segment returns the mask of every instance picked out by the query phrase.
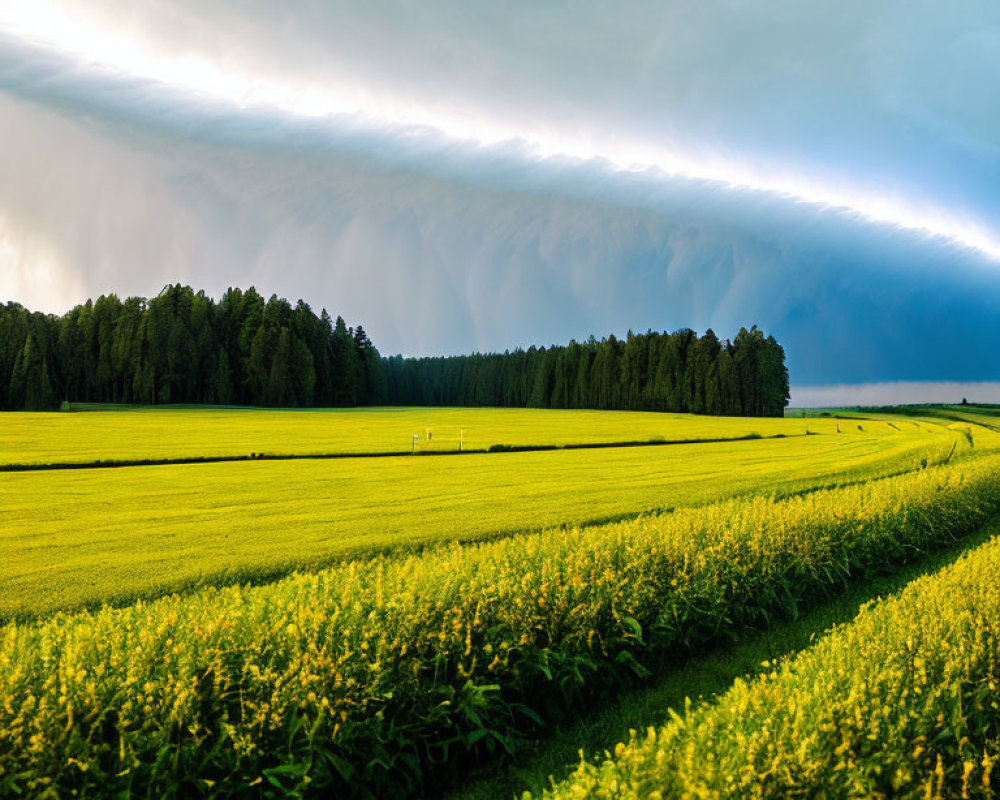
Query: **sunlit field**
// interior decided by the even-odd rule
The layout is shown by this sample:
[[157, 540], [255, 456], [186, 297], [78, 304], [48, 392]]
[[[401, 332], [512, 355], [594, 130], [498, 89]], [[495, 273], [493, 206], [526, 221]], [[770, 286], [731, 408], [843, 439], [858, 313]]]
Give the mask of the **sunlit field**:
[[0, 0], [0, 800], [1000, 800], [1000, 3], [460, 2]]
[[[607, 786], [638, 786], [632, 797], [649, 797], [665, 758], [685, 777], [689, 752], [738, 765], [748, 791], [759, 784], [738, 749], [706, 733], [678, 746], [679, 724], [587, 753], [576, 773], [571, 759], [504, 771], [510, 754], [567, 750], [596, 698], [623, 697], [669, 673], [674, 659], [693, 658], [708, 671], [719, 642], [755, 637], [875, 576], [889, 575], [975, 536], [1000, 510], [1000, 435], [990, 409], [817, 412], [776, 421], [630, 413], [474, 410], [282, 411], [190, 409], [127, 409], [3, 417], [6, 464], [25, 468], [0, 474], [0, 791], [82, 793], [139, 786], [168, 797], [269, 785], [291, 795], [433, 796], [449, 788], [472, 800], [556, 784], [554, 797], [608, 797]], [[954, 585], [987, 584], [996, 549], [970, 555], [969, 566], [908, 592], [905, 601], [874, 612], [827, 644], [820, 628], [817, 649], [760, 683], [700, 707], [691, 724], [724, 727], [737, 707], [791, 731], [778, 745], [791, 752], [820, 729], [821, 715], [787, 726], [775, 696], [811, 709], [809, 696], [784, 687], [827, 679], [864, 686], [860, 663], [836, 655], [876, 623], [891, 633], [862, 659], [895, 659], [912, 636], [907, 615], [942, 601], [941, 636], [957, 636], [954, 657], [934, 673], [949, 681], [983, 652], [972, 641], [989, 628], [956, 605]], [[292, 460], [105, 466], [89, 462], [239, 456], [246, 451], [303, 456]], [[444, 448], [458, 429], [473, 452], [392, 456], [394, 442], [420, 432], [421, 444]], [[968, 714], [992, 714], [986, 694], [961, 698]], [[821, 769], [841, 764], [820, 747], [800, 759]], [[933, 712], [956, 713], [945, 693], [935, 692]], [[916, 786], [935, 764], [919, 758], [911, 779]], [[556, 449], [483, 452], [495, 444]], [[470, 781], [462, 781], [461, 764], [478, 765]], [[707, 771], [690, 784], [716, 787]], [[877, 691], [892, 697], [897, 685], [885, 681]]]
[[[910, 470], [973, 450], [964, 436], [939, 425], [899, 425], [850, 422], [840, 433], [716, 443], [444, 456], [216, 463], [7, 473], [0, 476], [0, 616], [22, 616], [171, 590], [198, 582], [273, 577], [294, 567], [309, 568], [349, 555], [593, 522], [709, 502], [739, 494], [783, 494]], [[259, 427], [289, 428], [288, 415], [242, 412]], [[540, 429], [550, 412], [517, 413], [525, 430], [533, 423]], [[504, 412], [467, 412], [461, 416], [484, 427]], [[746, 429], [723, 421], [707, 420], [714, 434]], [[834, 420], [786, 421], [799, 427], [828, 428]], [[699, 418], [679, 418], [690, 434], [698, 431]], [[302, 414], [297, 418], [344, 419], [347, 415]], [[89, 415], [66, 415], [82, 424], [89, 437]], [[146, 415], [126, 412], [119, 416], [130, 424]], [[193, 415], [199, 433], [209, 414]], [[107, 426], [119, 414], [97, 413]], [[612, 421], [604, 422], [607, 435], [614, 436]], [[171, 412], [160, 412], [152, 420], [168, 418]], [[625, 423], [629, 415], [613, 415]]]
[[[996, 675], [1000, 665], [1000, 539], [995, 538], [952, 566], [913, 582], [897, 596], [863, 609], [855, 619], [800, 655], [777, 664], [750, 683], [739, 681], [720, 698], [675, 716], [662, 727], [634, 733], [630, 742], [621, 742], [599, 764], [583, 763], [567, 781], [537, 795], [552, 800], [616, 797], [651, 797], [783, 798], [795, 795], [804, 784], [824, 796], [992, 797], [999, 756], [996, 729]], [[944, 750], [953, 755], [947, 763], [940, 753]]]
[[0, 418], [0, 465], [78, 463], [226, 457], [246, 458], [252, 454], [279, 455], [455, 452], [485, 450], [493, 446], [534, 447], [633, 442], [698, 440], [836, 432], [836, 421], [822, 418], [804, 421], [796, 419], [699, 417], [683, 414], [546, 409], [386, 408], [279, 410], [89, 406], [71, 413], [9, 413]]

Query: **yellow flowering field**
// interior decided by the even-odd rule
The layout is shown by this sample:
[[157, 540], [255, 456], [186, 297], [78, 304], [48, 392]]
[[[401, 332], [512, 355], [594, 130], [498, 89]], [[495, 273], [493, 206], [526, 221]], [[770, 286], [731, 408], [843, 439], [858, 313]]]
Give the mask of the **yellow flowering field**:
[[[48, 464], [232, 457], [247, 458], [250, 454], [281, 455], [384, 453], [389, 452], [456, 452], [461, 444], [468, 451], [482, 451], [494, 446], [532, 447], [630, 442], [732, 439], [753, 435], [768, 436], [836, 432], [837, 422], [832, 419], [725, 418], [663, 413], [544, 409], [419, 408], [370, 408], [293, 410], [162, 407], [153, 406], [65, 413], [10, 412], [0, 415], [0, 466], [14, 464]], [[872, 423], [869, 433], [892, 432], [885, 422]]]
[[[603, 690], [629, 684], [670, 656], [790, 614], [841, 586], [976, 530], [1000, 510], [1000, 459], [984, 456], [868, 483], [781, 499], [757, 496], [586, 529], [571, 527], [407, 555], [384, 555], [259, 586], [230, 586], [0, 628], [0, 795], [211, 797], [289, 795], [390, 797], [422, 792], [450, 767], [512, 747], [517, 737], [584, 706]], [[931, 696], [921, 670], [934, 677], [952, 642], [975, 639], [973, 625], [946, 626], [979, 603], [997, 620], [996, 565], [978, 577], [893, 616], [871, 614], [875, 631], [886, 631], [884, 646], [900, 643], [890, 619], [913, 620], [910, 636], [926, 623], [928, 647], [896, 661], [912, 694], [886, 697], [889, 706], [916, 709], [916, 730], [925, 730], [924, 705], [911, 695]], [[757, 711], [783, 704], [804, 755], [842, 729], [851, 733], [835, 764], [859, 764], [879, 742], [852, 734], [876, 723], [864, 680], [844, 696], [829, 730], [809, 735], [807, 702], [792, 690], [835, 678], [789, 665], [775, 680], [789, 692], [761, 698]], [[983, 662], [964, 661], [942, 673], [968, 711], [979, 701]], [[840, 670], [880, 670], [871, 650], [855, 655], [846, 644], [827, 659]], [[947, 744], [937, 734], [953, 720], [943, 705], [945, 725], [911, 742], [933, 753], [930, 763], [912, 758], [917, 781]], [[948, 728], [960, 763], [971, 756], [967, 730]], [[762, 771], [770, 764], [767, 738], [758, 752]], [[991, 627], [978, 649], [997, 651]], [[954, 759], [948, 758], [943, 781], [953, 786]], [[628, 785], [611, 775], [607, 797]], [[886, 731], [908, 714], [886, 715]], [[984, 766], [966, 776], [981, 782]], [[783, 779], [779, 770], [764, 786]]]
[[636, 734], [600, 764], [584, 762], [572, 777], [544, 795], [547, 800], [657, 800], [675, 798], [993, 798], [1000, 784], [1000, 539], [995, 538], [938, 573], [914, 581], [896, 597], [866, 607], [853, 622], [839, 628], [804, 653], [777, 665], [754, 682], [737, 681], [729, 692], [712, 702], [677, 715], [663, 727]]
[[[985, 446], [971, 447], [964, 436], [939, 425], [893, 427], [862, 422], [863, 431], [844, 423], [845, 433], [705, 444], [427, 457], [393, 457], [307, 461], [263, 461], [0, 473], [0, 619], [35, 617], [56, 610], [125, 602], [203, 584], [269, 579], [296, 569], [317, 568], [348, 556], [579, 524], [685, 506], [700, 505], [735, 495], [793, 492], [902, 472], [947, 459], [976, 456]], [[68, 414], [70, 420], [101, 415]]]

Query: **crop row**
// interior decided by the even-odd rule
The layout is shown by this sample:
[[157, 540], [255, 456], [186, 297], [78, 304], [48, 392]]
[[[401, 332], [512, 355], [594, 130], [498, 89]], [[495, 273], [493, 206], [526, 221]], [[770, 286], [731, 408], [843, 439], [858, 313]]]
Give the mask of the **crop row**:
[[167, 797], [337, 793], [389, 797], [415, 791], [446, 767], [514, 746], [517, 737], [690, 648], [796, 610], [851, 579], [897, 564], [944, 541], [972, 531], [1000, 509], [1000, 463], [988, 457], [872, 483], [782, 500], [756, 498], [588, 529], [556, 530], [470, 546], [451, 546], [408, 557], [380, 557], [259, 587], [229, 587], [0, 629], [0, 793], [100, 796], [159, 795]]
[[583, 763], [572, 777], [544, 795], [548, 800], [698, 798], [894, 797], [898, 798], [993, 797], [1000, 783], [1000, 594], [1000, 539], [994, 539], [950, 567], [910, 584], [899, 596], [864, 608], [857, 618], [751, 683], [739, 681], [718, 700], [675, 715], [667, 724], [616, 748], [615, 757], [598, 764]]

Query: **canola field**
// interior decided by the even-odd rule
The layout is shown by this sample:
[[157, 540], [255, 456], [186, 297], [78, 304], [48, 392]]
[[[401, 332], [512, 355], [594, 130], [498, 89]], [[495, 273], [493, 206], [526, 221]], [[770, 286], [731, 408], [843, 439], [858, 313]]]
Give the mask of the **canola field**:
[[[531, 531], [559, 525], [578, 525], [702, 504], [737, 495], [783, 494], [899, 473], [977, 450], [960, 434], [939, 425], [894, 428], [882, 421], [844, 424], [842, 433], [728, 442], [579, 450], [474, 454], [427, 458], [402, 457], [218, 463], [0, 473], [0, 620], [147, 597], [200, 584], [273, 578], [297, 568], [316, 568], [346, 556]], [[280, 415], [274, 422], [282, 430], [286, 420]]]
[[764, 798], [833, 797], [993, 798], [1000, 783], [1000, 714], [997, 701], [1000, 666], [1000, 538], [995, 538], [942, 572], [915, 581], [895, 598], [864, 608], [854, 621], [838, 629], [802, 655], [779, 664], [751, 684], [739, 680], [725, 696], [677, 716], [660, 729], [650, 729], [615, 747], [613, 757], [600, 764], [583, 763], [570, 779], [542, 795], [549, 800], [615, 797], [654, 800], [670, 797]]
[[[431, 797], [461, 786], [470, 766], [499, 771], [523, 746], [540, 747], [567, 721], [585, 717], [596, 703], [656, 679], [686, 654], [709, 654], [720, 642], [749, 637], [855, 585], [990, 528], [1000, 513], [1000, 436], [990, 409], [946, 408], [770, 420], [780, 437], [711, 443], [705, 430], [739, 432], [762, 421], [674, 417], [692, 433], [688, 444], [419, 457], [401, 456], [27, 471], [0, 474], [0, 663], [0, 796]], [[664, 714], [663, 726], [569, 766], [547, 795], [556, 798], [988, 796], [997, 754], [998, 550], [991, 544], [870, 609], [754, 682], [737, 681], [728, 694]], [[129, 460], [143, 442], [101, 444], [94, 428], [151, 414], [201, 420], [220, 410], [124, 410], [50, 416], [81, 421], [81, 447], [100, 460]], [[9, 436], [27, 465], [86, 460], [38, 438], [28, 446]], [[642, 441], [646, 415], [623, 414], [608, 422], [605, 443]], [[278, 442], [290, 423], [283, 412], [239, 411]], [[552, 412], [522, 411], [525, 435]], [[514, 425], [481, 441], [516, 443]], [[460, 411], [484, 425], [500, 411]], [[356, 441], [345, 423], [341, 442]]]
[[[450, 452], [487, 450], [493, 446], [536, 447], [659, 441], [686, 441], [835, 432], [838, 423], [831, 419], [788, 419], [695, 417], [687, 414], [545, 409], [456, 409], [422, 408], [267, 410], [192, 407], [188, 408], [92, 406], [76, 405], [80, 411], [60, 414], [23, 412], [4, 414], [0, 421], [0, 466], [212, 458], [247, 458], [256, 453], [272, 456]], [[919, 429], [920, 421], [911, 421], [908, 426]]]

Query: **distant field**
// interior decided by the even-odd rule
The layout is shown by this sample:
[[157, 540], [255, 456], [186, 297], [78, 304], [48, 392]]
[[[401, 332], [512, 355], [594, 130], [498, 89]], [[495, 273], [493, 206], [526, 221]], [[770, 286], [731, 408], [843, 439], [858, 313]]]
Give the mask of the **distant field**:
[[[595, 521], [685, 505], [697, 505], [737, 494], [779, 494], [909, 470], [969, 449], [966, 438], [942, 426], [867, 422], [841, 425], [844, 433], [719, 443], [609, 449], [485, 454], [431, 458], [394, 457], [324, 461], [244, 462], [0, 474], [0, 617], [24, 616], [177, 589], [199, 581], [267, 577], [297, 566], [311, 567], [348, 554]], [[117, 417], [124, 426], [169, 420], [172, 412], [53, 415], [71, 443], [76, 422], [88, 439], [94, 435], [93, 418], [111, 429]], [[485, 429], [487, 419], [520, 421], [522, 442], [561, 414], [467, 411], [462, 418]], [[674, 420], [689, 433], [739, 431], [765, 422], [688, 418]], [[295, 413], [237, 412], [248, 426], [284, 428]], [[634, 415], [615, 413], [609, 421], [594, 413], [591, 430], [630, 435], [639, 423], [621, 429]], [[180, 412], [170, 426], [193, 419], [202, 427], [212, 414]], [[303, 413], [297, 419], [343, 421], [351, 414]], [[185, 441], [180, 428], [159, 445], [168, 450]], [[385, 412], [380, 418], [402, 430], [412, 429]], [[445, 412], [412, 418], [447, 420]], [[567, 411], [566, 419], [582, 420], [589, 415]], [[107, 453], [119, 456], [124, 451], [106, 443]], [[208, 437], [199, 426], [188, 438]], [[378, 416], [369, 412], [361, 418], [370, 422]]]
[[486, 450], [495, 444], [519, 447], [644, 441], [738, 438], [750, 435], [770, 436], [836, 432], [835, 420], [699, 417], [684, 414], [530, 409], [358, 409], [280, 410], [127, 407], [117, 410], [58, 413], [11, 413], [0, 415], [0, 465], [234, 457], [246, 457], [252, 454], [282, 455], [410, 452], [414, 434], [418, 434], [417, 452], [458, 451], [461, 437], [465, 450]]

